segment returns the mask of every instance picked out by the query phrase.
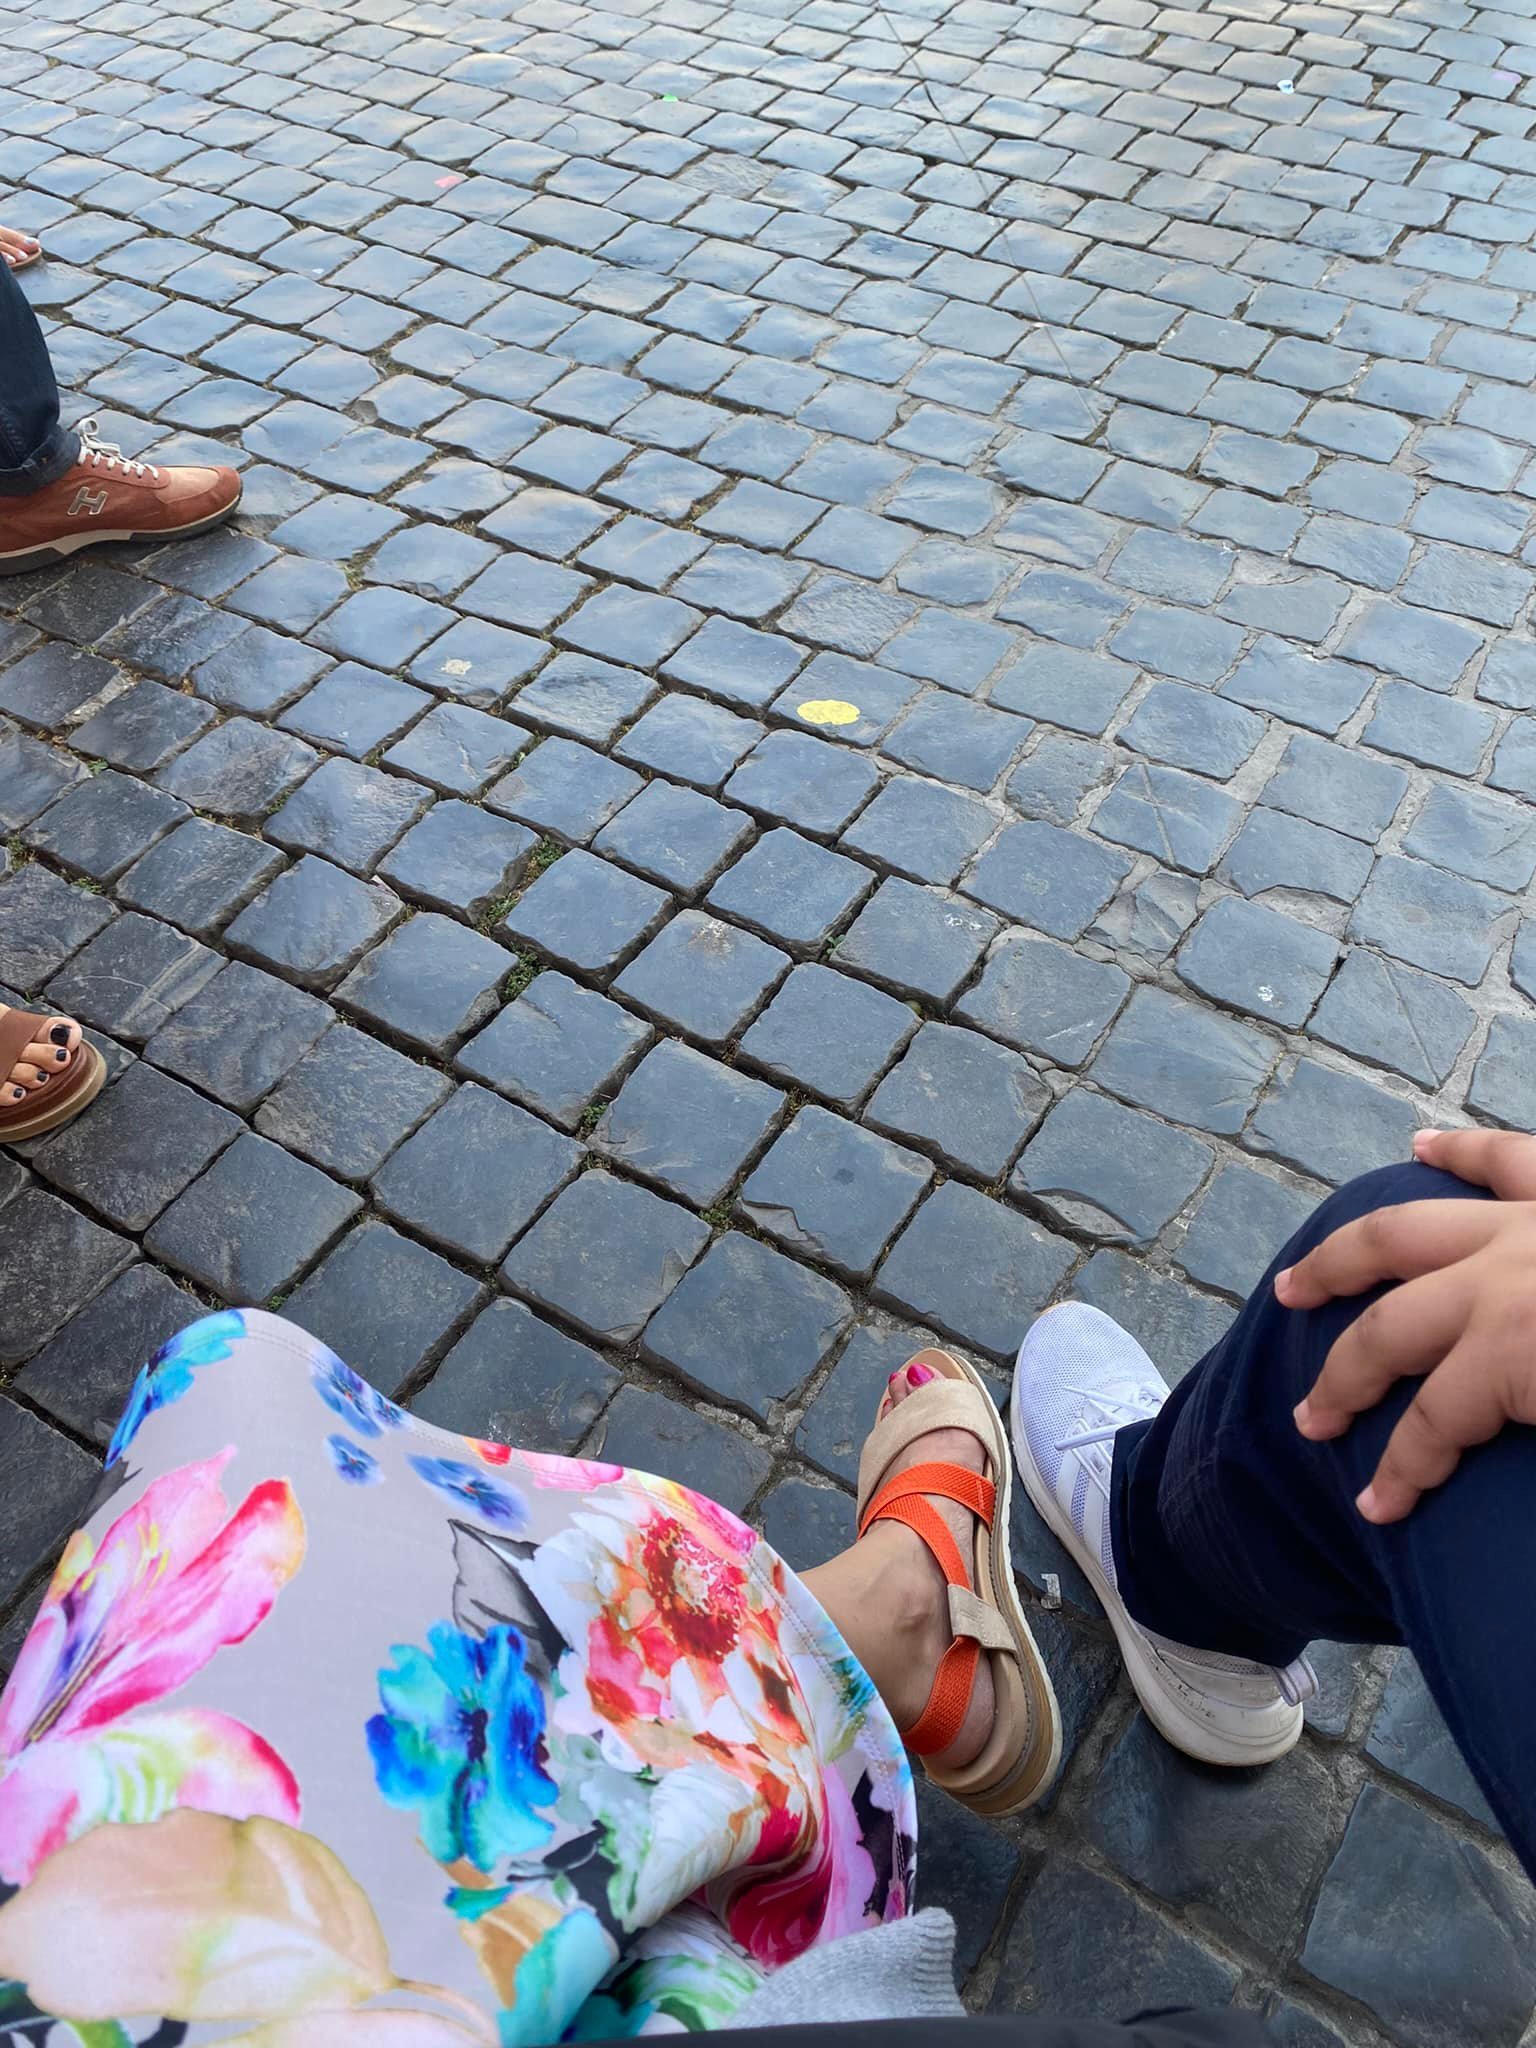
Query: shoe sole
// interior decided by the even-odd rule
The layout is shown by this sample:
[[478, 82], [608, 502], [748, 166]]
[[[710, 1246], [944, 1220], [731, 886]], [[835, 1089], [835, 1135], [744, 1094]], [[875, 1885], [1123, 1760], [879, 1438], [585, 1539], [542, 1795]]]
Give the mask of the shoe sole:
[[1174, 1748], [1202, 1762], [1229, 1767], [1253, 1767], [1277, 1761], [1297, 1745], [1304, 1722], [1300, 1708], [1295, 1711], [1294, 1724], [1281, 1736], [1246, 1742], [1214, 1730], [1208, 1722], [1192, 1713], [1163, 1686], [1142, 1635], [1092, 1550], [1085, 1544], [1034, 1466], [1020, 1412], [1021, 1377], [1017, 1358], [1010, 1401], [1010, 1431], [1021, 1481], [1031, 1505], [1086, 1576], [1102, 1603], [1139, 1702], [1156, 1729]]
[[83, 549], [100, 545], [148, 540], [169, 541], [180, 538], [190, 538], [210, 530], [229, 518], [240, 505], [243, 487], [229, 504], [203, 519], [173, 528], [113, 530], [109, 532], [81, 531], [39, 548], [0, 553], [0, 576], [14, 575], [64, 562]]

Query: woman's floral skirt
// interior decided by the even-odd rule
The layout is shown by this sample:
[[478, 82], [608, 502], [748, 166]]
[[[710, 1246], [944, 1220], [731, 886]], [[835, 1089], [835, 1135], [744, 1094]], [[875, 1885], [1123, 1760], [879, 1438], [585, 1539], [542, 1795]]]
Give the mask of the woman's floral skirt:
[[454, 1436], [415, 1421], [295, 1326], [255, 1311], [217, 1314], [182, 1332], [141, 1375], [110, 1451], [102, 1497], [70, 1542], [0, 1702], [0, 2038], [48, 2048], [239, 2042], [246, 2048], [483, 2048], [723, 2025], [766, 1973], [814, 1945], [909, 1911], [915, 1827], [911, 1778], [891, 1719], [829, 1620], [780, 1558], [731, 1513], [663, 1478]]

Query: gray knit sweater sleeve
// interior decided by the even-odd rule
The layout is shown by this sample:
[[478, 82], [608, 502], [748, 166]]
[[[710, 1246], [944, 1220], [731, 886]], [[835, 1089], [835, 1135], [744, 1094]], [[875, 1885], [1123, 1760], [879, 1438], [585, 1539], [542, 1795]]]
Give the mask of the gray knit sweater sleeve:
[[909, 2018], [963, 2017], [964, 2009], [953, 1986], [955, 1924], [946, 1912], [930, 1908], [880, 1927], [852, 1934], [816, 1947], [776, 1971], [731, 2017], [731, 2029]]

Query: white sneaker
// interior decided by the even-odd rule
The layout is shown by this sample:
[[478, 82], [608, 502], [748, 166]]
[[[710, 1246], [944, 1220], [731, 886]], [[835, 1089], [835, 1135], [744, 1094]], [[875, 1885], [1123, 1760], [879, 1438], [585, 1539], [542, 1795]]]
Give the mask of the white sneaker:
[[1049, 1311], [1035, 1323], [1017, 1355], [1011, 1402], [1012, 1439], [1022, 1482], [1035, 1509], [1083, 1569], [1104, 1605], [1141, 1704], [1155, 1726], [1178, 1749], [1205, 1762], [1238, 1766], [1272, 1762], [1296, 1745], [1303, 1723], [1302, 1702], [1316, 1691], [1315, 1676], [1304, 1658], [1282, 1669], [1172, 1642], [1137, 1624], [1118, 1592], [1111, 1540], [1110, 1489], [1113, 1438], [1121, 1427], [1157, 1415], [1169, 1391], [1148, 1356], [1114, 1321], [1092, 1307], [1072, 1302]]

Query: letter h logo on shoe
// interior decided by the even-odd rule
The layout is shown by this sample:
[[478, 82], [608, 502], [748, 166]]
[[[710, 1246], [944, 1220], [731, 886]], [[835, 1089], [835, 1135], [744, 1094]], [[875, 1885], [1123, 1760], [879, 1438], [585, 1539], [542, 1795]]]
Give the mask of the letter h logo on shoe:
[[66, 516], [72, 518], [88, 515], [92, 517], [98, 516], [105, 510], [107, 503], [107, 491], [103, 489], [93, 492], [87, 485], [82, 485], [77, 491], [69, 505]]

